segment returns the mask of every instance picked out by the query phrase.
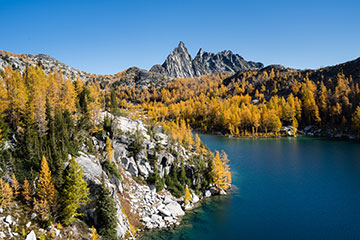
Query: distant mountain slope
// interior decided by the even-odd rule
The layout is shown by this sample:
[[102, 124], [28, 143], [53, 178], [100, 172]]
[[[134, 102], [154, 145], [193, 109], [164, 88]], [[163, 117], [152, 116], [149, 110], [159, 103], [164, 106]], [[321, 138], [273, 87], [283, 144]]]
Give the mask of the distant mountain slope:
[[15, 54], [1, 50], [0, 53], [0, 71], [9, 66], [23, 74], [28, 66], [41, 66], [45, 73], [49, 73], [51, 71], [57, 71], [63, 74], [67, 78], [69, 77], [75, 80], [79, 77], [83, 82], [96, 81], [101, 84], [102, 87], [113, 85], [119, 86], [119, 85], [131, 87], [134, 86], [137, 88], [147, 87], [161, 87], [172, 79], [168, 76], [160, 73], [150, 72], [146, 70], [135, 67], [132, 67], [121, 72], [111, 75], [107, 75], [91, 74], [71, 67], [47, 55], [43, 54], [34, 55], [28, 54]]
[[[292, 76], [295, 78], [299, 78], [299, 76], [304, 76], [308, 75], [309, 78], [314, 81], [324, 79], [326, 83], [329, 79], [336, 80], [336, 78], [339, 73], [343, 73], [347, 77], [352, 77], [353, 82], [360, 82], [360, 58], [343, 63], [332, 66], [329, 66], [313, 70], [309, 69], [301, 70], [289, 68], [279, 65], [270, 65], [260, 69], [253, 69], [253, 72], [257, 72], [257, 77], [252, 78], [255, 83], [258, 84], [264, 79], [260, 78], [264, 72], [269, 72], [273, 71], [283, 73], [283, 74], [294, 75], [294, 72], [301, 74], [298, 76]], [[245, 78], [247, 78], [248, 73], [243, 71], [239, 71], [223, 81], [223, 85], [228, 85], [232, 82], [240, 81]], [[271, 80], [271, 76], [265, 80], [267, 81]], [[277, 78], [277, 75], [272, 78]]]
[[10, 66], [14, 69], [19, 70], [21, 74], [23, 74], [27, 66], [41, 66], [46, 73], [48, 73], [55, 70], [61, 72], [64, 76], [69, 77], [75, 79], [79, 76], [84, 82], [90, 79], [90, 74], [83, 71], [78, 70], [63, 63], [47, 55], [43, 54], [34, 55], [30, 54], [15, 54], [1, 50], [0, 55], [0, 70], [3, 70], [5, 67]]
[[256, 63], [251, 61], [247, 61], [239, 55], [235, 54], [230, 51], [224, 51], [217, 53], [213, 53], [205, 52], [201, 48], [193, 60], [183, 42], [180, 42], [177, 48], [174, 49], [168, 56], [164, 63], [161, 65], [158, 64], [153, 66], [150, 71], [168, 75], [169, 76], [177, 78], [179, 77], [184, 78], [192, 78], [197, 77], [203, 75], [215, 73], [235, 73], [238, 71], [263, 68], [261, 67], [265, 66], [261, 63]]

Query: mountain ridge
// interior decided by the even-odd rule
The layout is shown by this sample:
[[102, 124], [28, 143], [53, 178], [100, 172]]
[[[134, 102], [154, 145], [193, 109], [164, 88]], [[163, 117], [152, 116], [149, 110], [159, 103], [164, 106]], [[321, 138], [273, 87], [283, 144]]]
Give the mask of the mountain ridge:
[[168, 75], [175, 78], [192, 78], [215, 73], [224, 73], [233, 74], [239, 71], [246, 70], [259, 69], [265, 66], [259, 62], [247, 61], [242, 57], [240, 55], [236, 54], [229, 50], [224, 50], [220, 52], [216, 53], [207, 52], [200, 48], [195, 58], [192, 58], [187, 49], [184, 43], [181, 40], [178, 45], [168, 56], [162, 65], [156, 63], [150, 70], [150, 71]]

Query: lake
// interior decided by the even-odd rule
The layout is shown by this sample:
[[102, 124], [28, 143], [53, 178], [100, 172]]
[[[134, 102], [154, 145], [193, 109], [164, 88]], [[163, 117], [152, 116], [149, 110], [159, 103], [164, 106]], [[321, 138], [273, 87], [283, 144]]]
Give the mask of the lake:
[[222, 136], [200, 135], [201, 139], [214, 151], [224, 149], [229, 156], [234, 188], [232, 196], [215, 197], [202, 203], [200, 207], [187, 214], [180, 226], [173, 230], [164, 230], [146, 234], [141, 239], [274, 239], [360, 239], [360, 143], [348, 141], [339, 141], [304, 137], [292, 138], [264, 139], [230, 139]]

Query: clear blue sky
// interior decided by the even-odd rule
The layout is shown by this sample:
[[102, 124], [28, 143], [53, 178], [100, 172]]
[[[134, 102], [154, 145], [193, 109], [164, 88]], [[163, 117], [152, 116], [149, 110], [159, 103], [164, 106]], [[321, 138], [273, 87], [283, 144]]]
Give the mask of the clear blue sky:
[[247, 60], [262, 61], [265, 65], [275, 63], [297, 68], [316, 68], [343, 62], [360, 57], [360, 1], [330, 1], [307, 1], [275, 1], [197, 0], [158, 1], [147, 0], [115, 1], [97, 0], [76, 1], [58, 0], [34, 1], [0, 0], [1, 31], [0, 38], [0, 48], [15, 53], [47, 54], [67, 64], [88, 72], [113, 74], [135, 65], [148, 70], [154, 63], [162, 63], [171, 50], [182, 40], [194, 58], [200, 46], [206, 51], [216, 52], [227, 49], [240, 54]]

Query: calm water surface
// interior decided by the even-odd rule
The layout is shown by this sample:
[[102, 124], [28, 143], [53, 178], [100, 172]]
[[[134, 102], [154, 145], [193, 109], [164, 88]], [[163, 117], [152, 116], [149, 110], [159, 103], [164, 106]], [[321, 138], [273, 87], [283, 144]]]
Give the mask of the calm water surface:
[[360, 143], [307, 138], [257, 139], [230, 139], [225, 137], [208, 135], [201, 135], [202, 140], [213, 150], [225, 150], [231, 161], [231, 166], [235, 191], [230, 197], [217, 197], [207, 201], [185, 217], [181, 225], [177, 229], [154, 232], [142, 237], [142, 239], [267, 239], [360, 239]]

